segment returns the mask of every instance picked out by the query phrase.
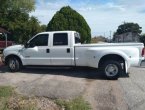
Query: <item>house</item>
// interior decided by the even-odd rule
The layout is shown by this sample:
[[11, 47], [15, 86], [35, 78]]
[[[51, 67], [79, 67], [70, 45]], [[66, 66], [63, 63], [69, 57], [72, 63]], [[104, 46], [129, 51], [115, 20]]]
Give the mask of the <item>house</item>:
[[102, 36], [98, 36], [96, 37], [96, 36], [91, 39], [91, 43], [98, 43], [103, 42], [107, 42], [110, 41], [106, 38]]
[[123, 34], [117, 35], [115, 35], [114, 38], [114, 42], [139, 42], [139, 34], [130, 32], [128, 32]]
[[1, 27], [0, 28], [0, 40], [6, 40], [6, 37], [11, 33], [5, 29]]
[[3, 28], [1, 26], [0, 28], [0, 51], [1, 51], [5, 48], [9, 46], [13, 45], [13, 41], [8, 41], [9, 39], [8, 40], [8, 35], [11, 33], [9, 32]]

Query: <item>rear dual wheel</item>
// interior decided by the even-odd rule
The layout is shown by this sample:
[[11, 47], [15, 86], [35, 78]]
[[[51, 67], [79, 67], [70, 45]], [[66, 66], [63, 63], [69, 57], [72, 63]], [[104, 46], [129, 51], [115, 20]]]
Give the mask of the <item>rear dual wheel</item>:
[[105, 72], [105, 76], [109, 79], [118, 79], [119, 75], [121, 74], [123, 70], [122, 71], [122, 67], [120, 63], [116, 61], [110, 60], [111, 61], [106, 61], [103, 65], [103, 70], [102, 68], [103, 72], [104, 74]]

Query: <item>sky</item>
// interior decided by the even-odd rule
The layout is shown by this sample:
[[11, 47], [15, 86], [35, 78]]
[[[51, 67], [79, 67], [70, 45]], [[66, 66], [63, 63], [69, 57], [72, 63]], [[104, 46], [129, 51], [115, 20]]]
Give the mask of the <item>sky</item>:
[[36, 7], [35, 11], [31, 12], [31, 15], [36, 16], [41, 23], [41, 24], [45, 24], [47, 25], [57, 11], [58, 11], [64, 6], [70, 6], [84, 17], [91, 29], [91, 31], [92, 37], [101, 35], [107, 37], [109, 37], [111, 32], [111, 35], [116, 31], [119, 25], [124, 23], [125, 22], [131, 22], [138, 23], [142, 28], [143, 33], [145, 33], [145, 0], [36, 0]]

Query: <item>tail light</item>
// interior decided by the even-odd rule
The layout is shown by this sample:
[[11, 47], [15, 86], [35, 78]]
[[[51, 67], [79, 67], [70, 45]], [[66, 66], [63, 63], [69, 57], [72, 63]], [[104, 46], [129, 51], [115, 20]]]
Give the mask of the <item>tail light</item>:
[[143, 48], [142, 51], [142, 57], [145, 57], [145, 48]]

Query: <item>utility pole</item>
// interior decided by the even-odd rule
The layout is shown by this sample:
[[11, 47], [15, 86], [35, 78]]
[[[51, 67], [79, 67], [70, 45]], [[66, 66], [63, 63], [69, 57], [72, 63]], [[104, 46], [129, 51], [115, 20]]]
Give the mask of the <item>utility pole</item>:
[[7, 47], [7, 35], [8, 34], [4, 33], [5, 39], [5, 44], [6, 42], [5, 46]]
[[124, 43], [125, 31], [125, 21], [122, 23], [124, 23], [123, 30], [124, 31], [123, 34], [123, 41]]
[[104, 33], [104, 38], [105, 36], [105, 31]]

